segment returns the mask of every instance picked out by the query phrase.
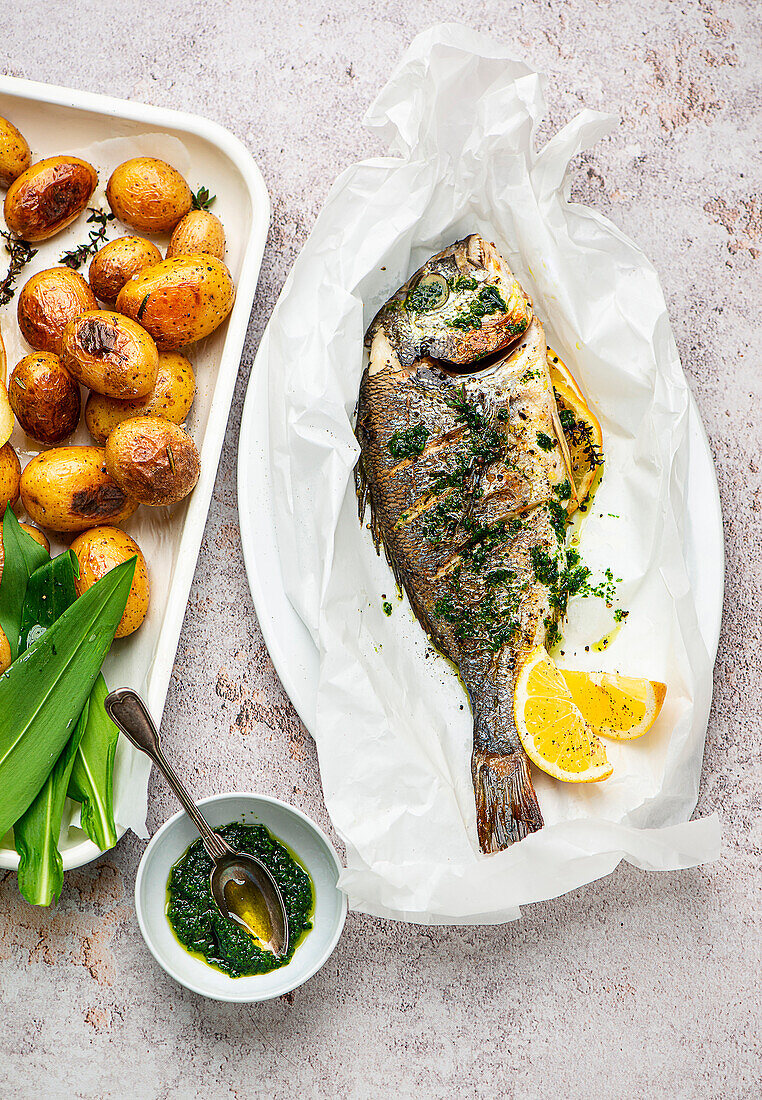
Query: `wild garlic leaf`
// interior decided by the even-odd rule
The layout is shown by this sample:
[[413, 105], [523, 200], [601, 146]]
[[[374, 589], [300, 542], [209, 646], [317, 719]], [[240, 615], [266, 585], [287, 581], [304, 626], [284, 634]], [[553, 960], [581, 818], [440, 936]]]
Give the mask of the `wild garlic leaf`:
[[11, 651], [11, 657], [14, 662], [19, 653], [19, 640], [22, 614], [27, 586], [30, 576], [50, 558], [47, 551], [21, 528], [9, 504], [5, 511], [2, 528], [2, 536], [4, 552], [4, 561], [0, 586], [0, 626], [6, 635]]
[[84, 730], [88, 708], [87, 702], [74, 730], [41, 790], [14, 827], [14, 843], [19, 856], [19, 865], [17, 873], [19, 890], [29, 904], [47, 906], [59, 898], [63, 884], [63, 863], [58, 844], [70, 776]]
[[[59, 897], [63, 882], [63, 865], [58, 846], [64, 807], [71, 772], [84, 728], [81, 715], [72, 734], [38, 794], [14, 826], [14, 844], [19, 855], [18, 882], [20, 891], [29, 903], [46, 906]], [[22, 652], [48, 629], [76, 601], [75, 568], [76, 558], [70, 550], [38, 567], [29, 579], [22, 614], [19, 646]], [[83, 714], [89, 709], [86, 702]]]
[[91, 692], [124, 611], [137, 559], [133, 557], [109, 572], [84, 593], [58, 620], [17, 659], [0, 679], [0, 792], [0, 837], [21, 816], [39, 792], [69, 738]]
[[81, 803], [81, 826], [95, 845], [104, 851], [114, 846], [117, 840], [113, 804], [113, 771], [119, 731], [106, 713], [103, 703], [108, 692], [103, 676], [99, 675], [90, 695], [88, 716], [69, 782], [69, 797]]

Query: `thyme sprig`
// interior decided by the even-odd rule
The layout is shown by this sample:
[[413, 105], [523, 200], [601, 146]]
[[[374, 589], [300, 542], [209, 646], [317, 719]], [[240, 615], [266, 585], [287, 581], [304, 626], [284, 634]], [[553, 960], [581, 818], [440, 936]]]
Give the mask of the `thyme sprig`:
[[115, 219], [114, 213], [110, 212], [106, 213], [94, 208], [88, 208], [89, 212], [88, 223], [96, 223], [98, 227], [90, 231], [88, 241], [61, 255], [59, 262], [75, 270], [79, 269], [89, 256], [94, 255], [105, 241], [109, 222]]
[[5, 230], [0, 230], [0, 234], [5, 240], [5, 251], [11, 256], [7, 274], [0, 282], [0, 305], [4, 305], [11, 301], [15, 293], [16, 287], [16, 281], [21, 271], [34, 257], [37, 253], [38, 249], [33, 249], [27, 241], [15, 237], [9, 232]]
[[216, 199], [216, 195], [210, 195], [208, 188], [204, 187], [200, 187], [196, 193], [192, 193], [192, 209], [197, 210], [209, 210]]

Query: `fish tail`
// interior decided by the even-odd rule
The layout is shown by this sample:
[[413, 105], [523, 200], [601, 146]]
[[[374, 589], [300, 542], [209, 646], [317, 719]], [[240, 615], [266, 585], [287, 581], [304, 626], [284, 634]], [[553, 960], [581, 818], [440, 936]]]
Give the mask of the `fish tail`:
[[476, 802], [478, 839], [482, 851], [489, 854], [503, 850], [543, 826], [543, 819], [531, 779], [527, 758], [522, 750], [505, 754], [475, 748], [472, 755], [472, 775]]
[[543, 819], [531, 778], [528, 759], [521, 744], [513, 715], [513, 661], [510, 652], [504, 649], [472, 697], [474, 716], [474, 744], [472, 758], [472, 776], [475, 794], [478, 838], [481, 850], [487, 854], [500, 851], [543, 827]]

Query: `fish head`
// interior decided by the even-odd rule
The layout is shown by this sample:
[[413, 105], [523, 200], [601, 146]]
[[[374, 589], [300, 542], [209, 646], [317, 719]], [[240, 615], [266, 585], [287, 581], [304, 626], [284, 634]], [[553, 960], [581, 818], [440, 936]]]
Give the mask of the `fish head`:
[[493, 244], [475, 233], [431, 257], [397, 292], [378, 313], [368, 330], [365, 342], [371, 347], [377, 335], [383, 332], [385, 348], [390, 349], [403, 368], [425, 357], [449, 362], [462, 367], [509, 346], [525, 332], [532, 318], [531, 302]]

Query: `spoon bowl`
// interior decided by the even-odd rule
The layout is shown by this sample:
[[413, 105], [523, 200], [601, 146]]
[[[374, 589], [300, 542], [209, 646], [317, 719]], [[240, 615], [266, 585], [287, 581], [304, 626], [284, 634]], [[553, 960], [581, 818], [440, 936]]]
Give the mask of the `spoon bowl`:
[[282, 896], [275, 880], [265, 865], [256, 856], [231, 850], [231, 854], [215, 860], [210, 876], [210, 886], [213, 897], [221, 913], [240, 924], [259, 941], [262, 947], [278, 957], [286, 956], [289, 946], [289, 933]]

